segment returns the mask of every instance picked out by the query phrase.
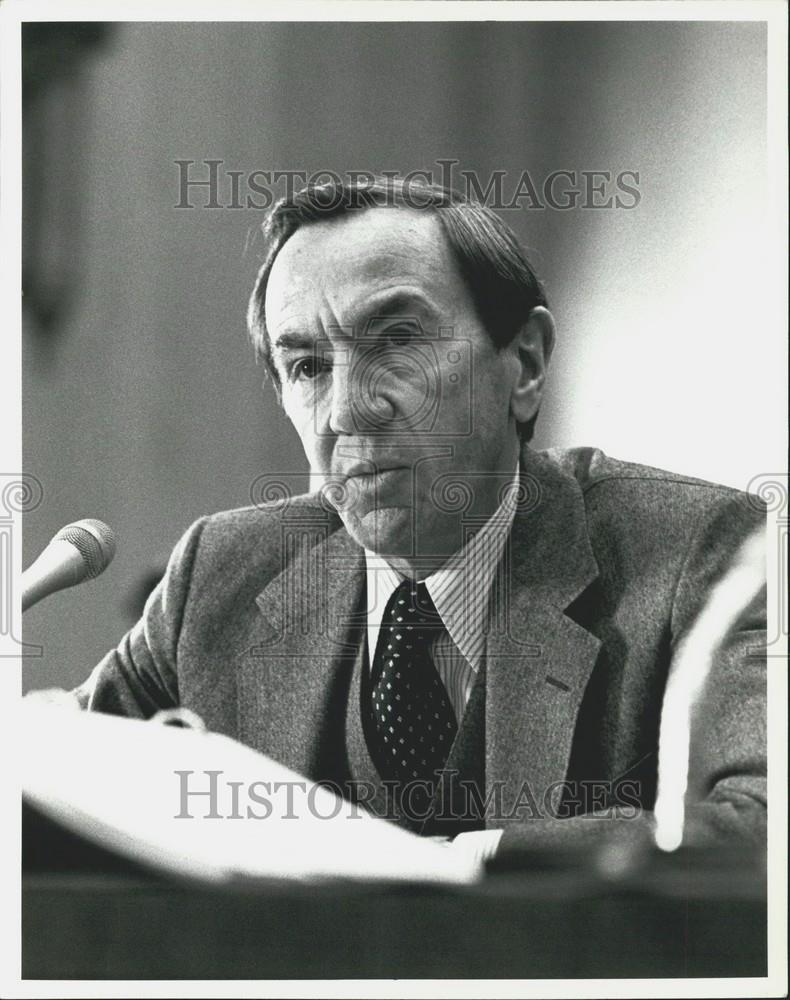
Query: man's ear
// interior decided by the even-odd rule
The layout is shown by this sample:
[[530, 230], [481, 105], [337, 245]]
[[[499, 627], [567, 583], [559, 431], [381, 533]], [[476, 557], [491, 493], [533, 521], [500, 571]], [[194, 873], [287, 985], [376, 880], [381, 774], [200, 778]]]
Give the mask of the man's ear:
[[532, 310], [526, 323], [516, 336], [510, 347], [515, 350], [520, 363], [520, 375], [511, 395], [511, 409], [518, 423], [525, 423], [536, 415], [540, 406], [548, 367], [555, 341], [555, 325], [551, 313], [544, 306], [538, 306]]

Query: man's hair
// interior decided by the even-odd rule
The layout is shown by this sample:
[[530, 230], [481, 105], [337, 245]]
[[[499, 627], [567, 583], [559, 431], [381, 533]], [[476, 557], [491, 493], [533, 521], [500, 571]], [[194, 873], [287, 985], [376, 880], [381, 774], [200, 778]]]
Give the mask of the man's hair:
[[[279, 377], [271, 357], [271, 347], [265, 319], [265, 298], [269, 276], [276, 256], [290, 237], [303, 226], [379, 207], [415, 209], [432, 213], [440, 223], [481, 322], [495, 346], [501, 350], [511, 343], [535, 307], [547, 305], [544, 289], [513, 232], [491, 209], [451, 189], [422, 181], [368, 176], [361, 180], [345, 183], [338, 178], [327, 183], [309, 185], [276, 202], [262, 225], [263, 258], [250, 299], [247, 316], [249, 333], [258, 358], [263, 360], [279, 392]], [[520, 439], [529, 441], [533, 434], [537, 414], [518, 428]]]

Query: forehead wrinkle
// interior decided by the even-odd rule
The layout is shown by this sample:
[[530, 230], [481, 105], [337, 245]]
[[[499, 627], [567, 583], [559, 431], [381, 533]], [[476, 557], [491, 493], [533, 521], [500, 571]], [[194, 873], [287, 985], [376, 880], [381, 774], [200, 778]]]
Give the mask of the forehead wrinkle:
[[320, 310], [313, 316], [303, 312], [301, 300], [298, 310], [279, 319], [275, 328], [269, 330], [273, 352], [278, 355], [303, 348], [313, 349], [318, 344], [341, 340], [348, 337], [330, 304], [323, 298]]
[[429, 226], [424, 226], [421, 219], [408, 219], [408, 225], [367, 226], [370, 219], [383, 220], [388, 209], [372, 209], [363, 216], [317, 223], [300, 229], [288, 241], [274, 262], [275, 282], [270, 281], [266, 296], [277, 283], [279, 314], [269, 330], [273, 342], [279, 333], [292, 331], [307, 335], [313, 340], [326, 338], [333, 327], [335, 338], [371, 314], [367, 303], [378, 298], [386, 300], [388, 292], [403, 289], [407, 296], [418, 293], [436, 317], [448, 308], [452, 313], [457, 303], [458, 269], [439, 221], [431, 218]]
[[400, 318], [413, 317], [415, 313], [426, 312], [434, 316], [439, 316], [438, 307], [427, 292], [418, 286], [398, 283], [377, 288], [362, 297], [359, 301], [350, 303], [346, 316], [348, 326], [355, 327], [363, 320], [374, 318]]
[[[358, 247], [346, 258], [344, 270], [349, 276], [348, 284], [349, 290], [358, 282], [367, 284], [360, 292], [363, 306], [378, 298], [384, 300], [391, 294], [423, 301], [437, 316], [443, 307], [455, 303], [457, 289], [460, 279], [458, 268], [441, 230], [434, 229], [438, 238], [426, 245], [425, 232], [410, 232], [416, 239], [402, 240], [399, 232], [396, 245], [379, 245], [372, 248]], [[449, 295], [454, 303], [446, 301]]]
[[[273, 304], [279, 308], [275, 317], [271, 317], [271, 305], [269, 293], [272, 287], [271, 281], [267, 289], [265, 308], [270, 340], [274, 351], [280, 351], [285, 349], [278, 343], [282, 338], [293, 342], [285, 348], [301, 343], [312, 344], [326, 338], [325, 328], [334, 324], [334, 319], [324, 322], [321, 314], [326, 312], [326, 296], [313, 272], [308, 268], [306, 273], [294, 272], [293, 266], [289, 264], [289, 279], [285, 288], [275, 287], [275, 300]], [[311, 299], [322, 303], [322, 309], [313, 315], [310, 305]], [[283, 284], [278, 273], [278, 280]], [[275, 267], [279, 260], [275, 260]]]

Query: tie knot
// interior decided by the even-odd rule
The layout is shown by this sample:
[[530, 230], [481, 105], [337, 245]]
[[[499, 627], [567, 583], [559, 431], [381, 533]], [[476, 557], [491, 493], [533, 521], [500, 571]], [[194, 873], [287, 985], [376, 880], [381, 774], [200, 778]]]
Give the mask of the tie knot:
[[384, 614], [384, 624], [402, 624], [410, 629], [415, 628], [422, 630], [434, 630], [443, 628], [443, 624], [424, 582], [404, 580], [396, 589], [390, 599]]

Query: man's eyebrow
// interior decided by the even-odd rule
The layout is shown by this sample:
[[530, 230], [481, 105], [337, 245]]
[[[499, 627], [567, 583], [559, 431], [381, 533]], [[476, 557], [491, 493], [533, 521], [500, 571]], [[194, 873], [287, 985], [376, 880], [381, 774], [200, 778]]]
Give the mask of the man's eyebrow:
[[[428, 313], [434, 316], [438, 315], [436, 308], [422, 293], [416, 290], [399, 289], [371, 299], [360, 311], [358, 322], [364, 323], [373, 318], [403, 318], [414, 315], [415, 311]], [[272, 346], [274, 352], [283, 353], [289, 350], [313, 349], [318, 342], [326, 342], [326, 336], [316, 338], [308, 332], [299, 330], [285, 330], [274, 339]]]
[[316, 342], [315, 338], [307, 332], [301, 331], [284, 331], [276, 337], [272, 346], [275, 351], [295, 350], [313, 347]]

